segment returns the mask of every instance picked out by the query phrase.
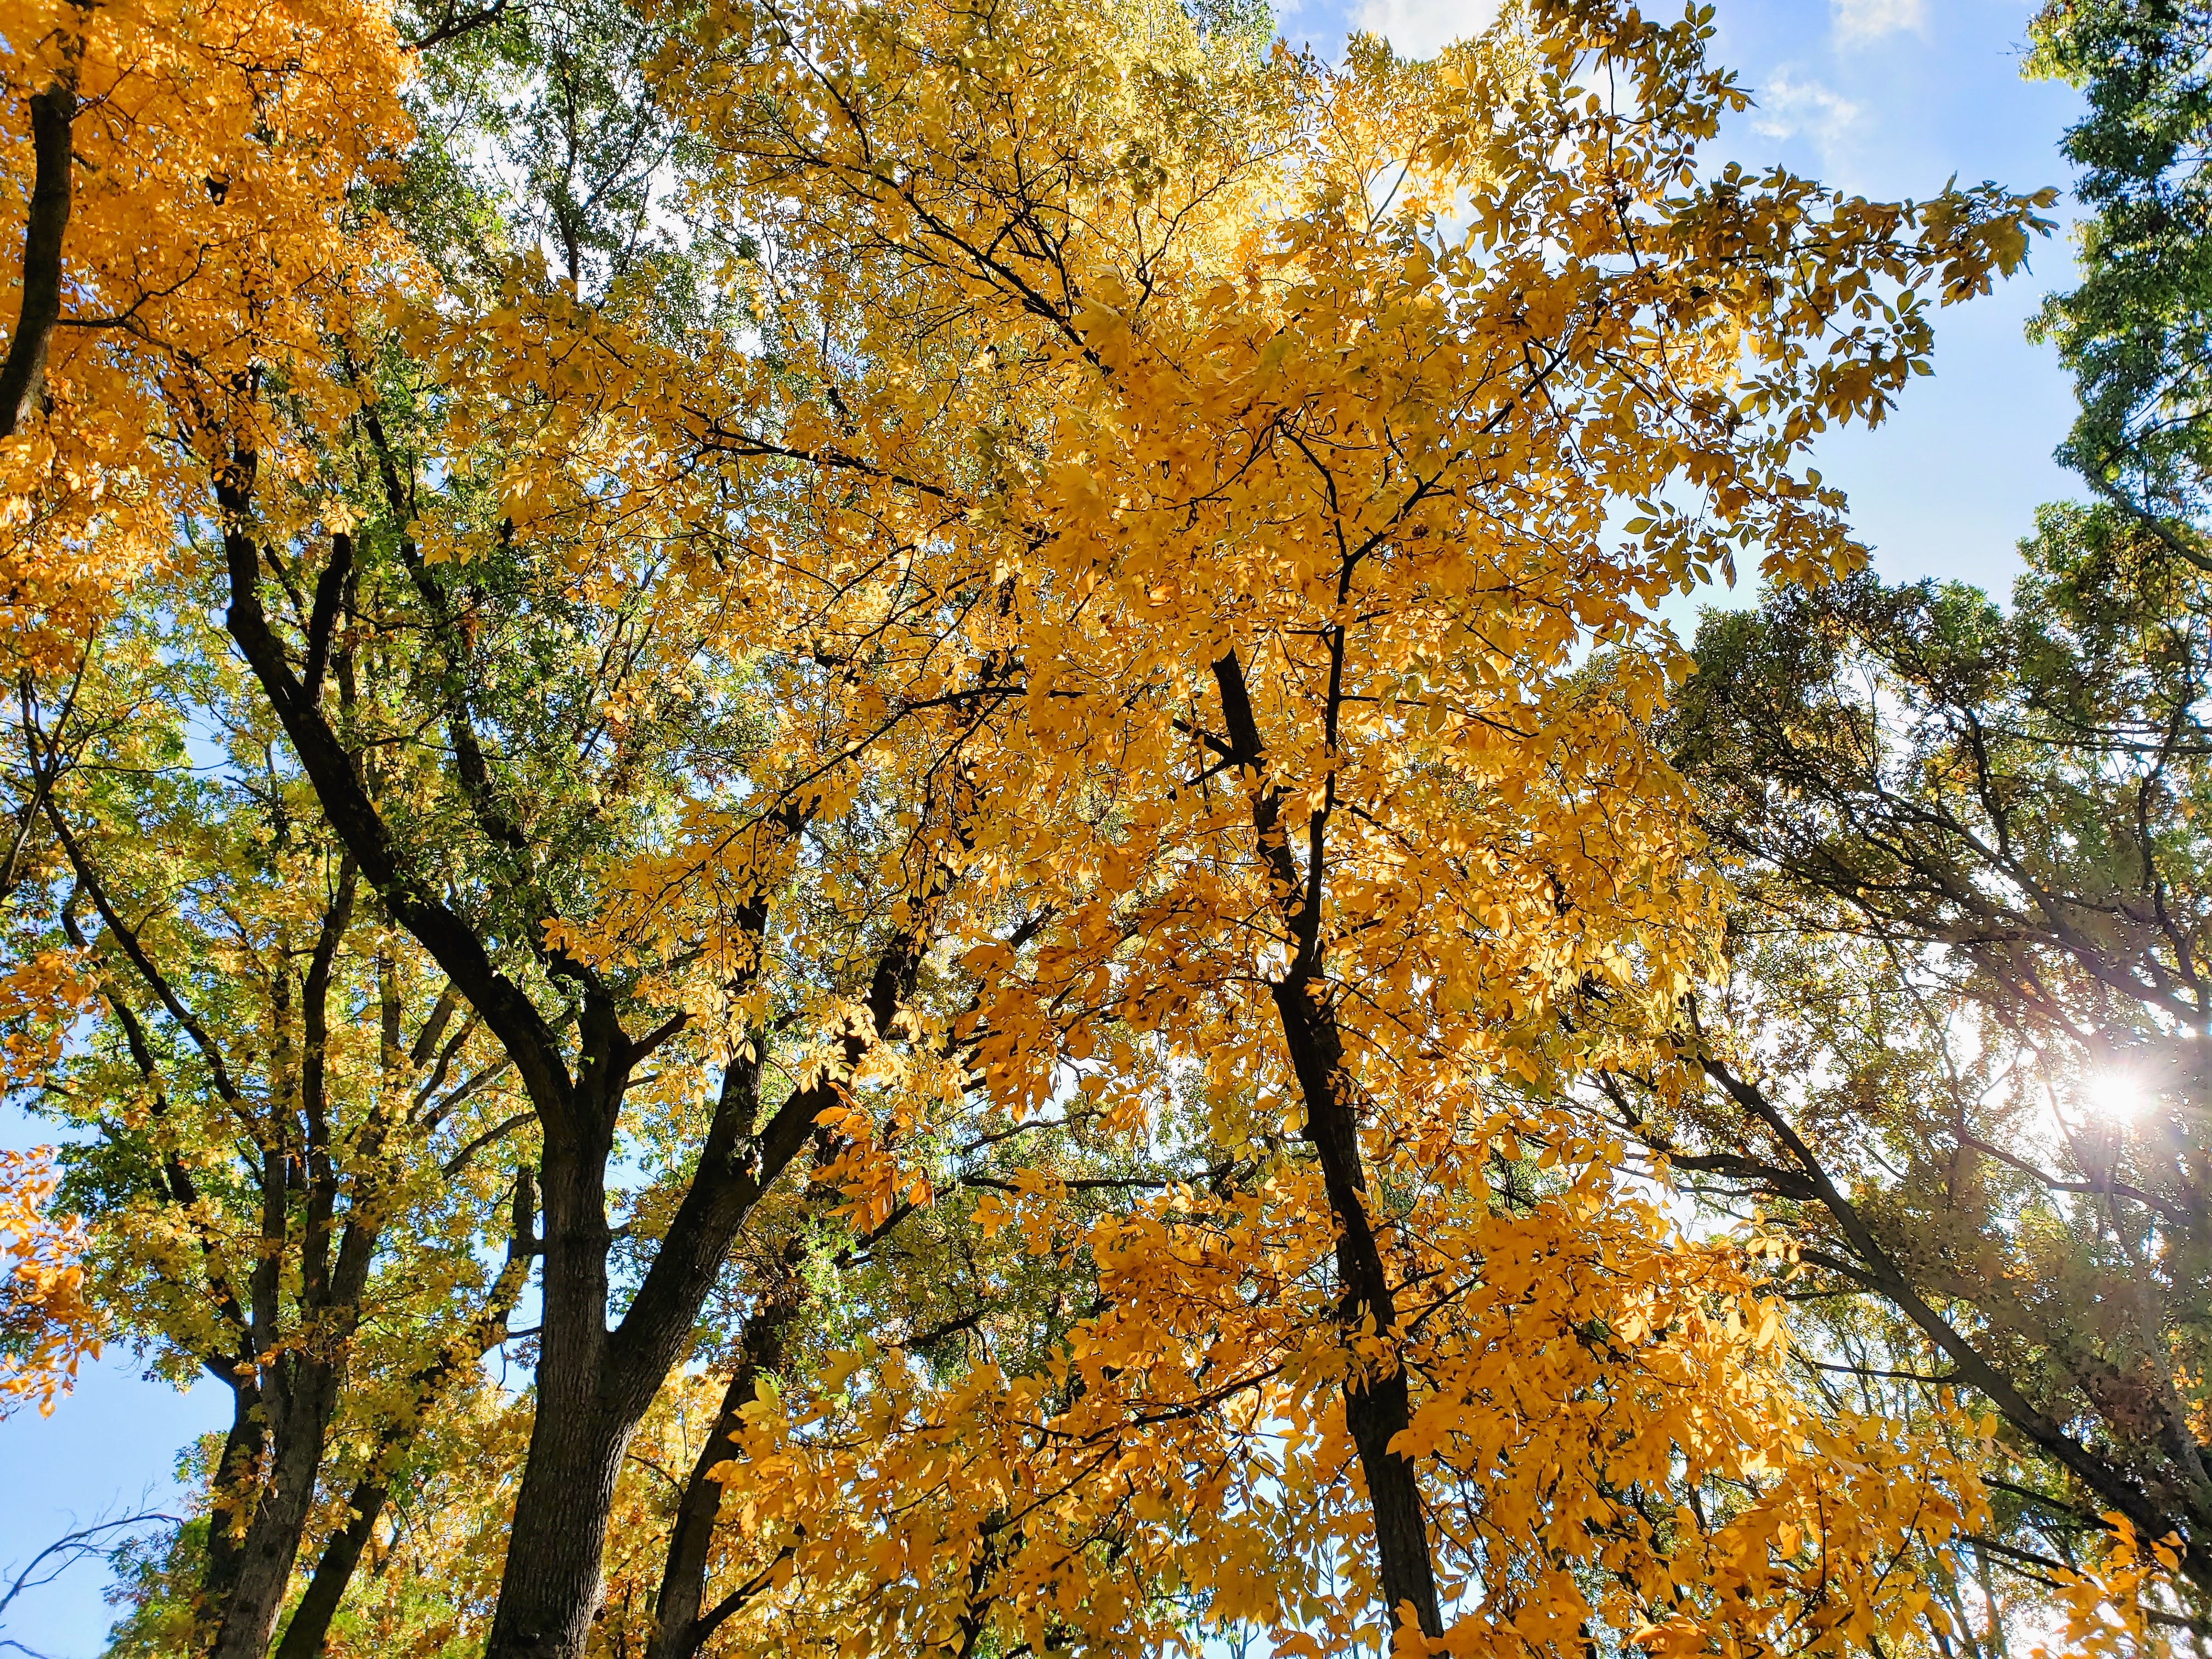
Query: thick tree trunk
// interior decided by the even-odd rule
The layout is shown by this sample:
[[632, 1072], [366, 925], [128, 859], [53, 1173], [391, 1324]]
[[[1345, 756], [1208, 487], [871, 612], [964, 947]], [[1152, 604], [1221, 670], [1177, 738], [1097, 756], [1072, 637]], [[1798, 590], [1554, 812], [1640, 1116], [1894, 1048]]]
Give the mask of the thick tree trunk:
[[259, 1389], [233, 1384], [234, 1417], [216, 1465], [212, 1492], [207, 1555], [199, 1585], [199, 1614], [204, 1632], [210, 1632], [228, 1606], [241, 1566], [244, 1540], [258, 1486], [259, 1466], [268, 1439]]
[[599, 1109], [579, 1088], [574, 1115], [605, 1127], [580, 1144], [548, 1133], [541, 1174], [544, 1223], [542, 1332], [535, 1414], [485, 1659], [566, 1659], [582, 1651], [600, 1597], [602, 1552], [615, 1483], [636, 1419], [611, 1409], [603, 1387], [607, 1370], [607, 1257], [612, 1237], [605, 1217], [605, 1168], [611, 1150], [612, 1108]]
[[486, 1659], [568, 1659], [583, 1651], [602, 1592], [602, 1555], [616, 1481], [635, 1424], [545, 1391], [540, 1368], [541, 1388], [525, 1474], [508, 1542], [507, 1568], [503, 1575]]
[[216, 479], [232, 594], [227, 623], [280, 718], [331, 823], [392, 915], [431, 953], [501, 1042], [544, 1126], [543, 1328], [534, 1427], [487, 1653], [493, 1659], [567, 1659], [581, 1650], [599, 1595], [601, 1552], [616, 1475], [638, 1411], [610, 1409], [606, 1396], [608, 1245], [604, 1180], [629, 1053], [610, 1008], [587, 994], [580, 1066], [572, 1077], [558, 1037], [523, 989], [495, 965], [483, 939], [420, 877], [370, 799], [352, 757], [312, 702], [258, 600], [260, 551], [248, 525], [258, 458], [241, 453]]

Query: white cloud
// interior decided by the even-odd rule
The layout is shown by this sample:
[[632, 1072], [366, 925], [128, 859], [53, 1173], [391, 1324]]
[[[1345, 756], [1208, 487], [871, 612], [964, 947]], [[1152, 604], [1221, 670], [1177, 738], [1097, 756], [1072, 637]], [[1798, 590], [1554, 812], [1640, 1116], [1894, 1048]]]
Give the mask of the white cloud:
[[1832, 0], [1835, 34], [1845, 45], [1870, 41], [1899, 31], [1923, 32], [1926, 22], [1925, 0]]
[[1778, 70], [1756, 95], [1757, 106], [1751, 119], [1754, 131], [1780, 141], [1803, 135], [1824, 149], [1833, 147], [1856, 125], [1862, 112], [1858, 106], [1817, 82], [1796, 79], [1786, 71]]
[[1449, 43], [1480, 33], [1496, 18], [1500, 0], [1361, 0], [1351, 17], [1354, 28], [1387, 38], [1399, 56], [1425, 58]]

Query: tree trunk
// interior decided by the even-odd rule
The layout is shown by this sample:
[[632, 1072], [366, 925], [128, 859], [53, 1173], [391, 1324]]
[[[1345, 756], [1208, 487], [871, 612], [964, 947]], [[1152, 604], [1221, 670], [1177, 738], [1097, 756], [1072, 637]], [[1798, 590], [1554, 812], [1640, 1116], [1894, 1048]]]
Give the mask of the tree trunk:
[[[592, 1114], [602, 1130], [580, 1145], [548, 1132], [541, 1173], [544, 1222], [542, 1334], [533, 1424], [485, 1659], [569, 1659], [582, 1650], [602, 1593], [601, 1559], [616, 1481], [635, 1419], [611, 1410], [602, 1387], [606, 1370], [609, 1228], [605, 1209], [605, 1168], [611, 1149], [612, 1109]], [[579, 1089], [575, 1116], [584, 1119], [591, 1107]]]
[[48, 353], [60, 313], [63, 241], [73, 200], [71, 144], [83, 20], [80, 13], [77, 33], [64, 41], [62, 66], [55, 79], [30, 98], [34, 172], [26, 228], [21, 310], [4, 362], [0, 362], [0, 437], [12, 436], [37, 412], [43, 390]]
[[[1343, 1066], [1342, 1041], [1324, 986], [1295, 981], [1272, 988], [1307, 1111], [1305, 1137], [1316, 1150], [1339, 1231], [1337, 1256], [1344, 1291], [1338, 1315], [1349, 1336], [1371, 1323], [1377, 1332], [1387, 1332], [1397, 1322], [1395, 1299], [1364, 1204], [1365, 1182], [1358, 1148], [1355, 1085]], [[1386, 1370], [1349, 1376], [1345, 1385], [1345, 1410], [1374, 1516], [1382, 1597], [1395, 1622], [1408, 1602], [1423, 1635], [1441, 1636], [1443, 1621], [1415, 1465], [1391, 1448], [1391, 1440], [1410, 1425], [1410, 1391], [1403, 1366], [1394, 1363]]]
[[[285, 1628], [275, 1659], [319, 1659], [325, 1650], [330, 1628], [388, 1500], [391, 1461], [410, 1438], [413, 1427], [448, 1382], [504, 1338], [508, 1316], [527, 1279], [528, 1265], [535, 1253], [538, 1207], [533, 1173], [526, 1164], [518, 1169], [513, 1202], [513, 1219], [506, 1262], [475, 1325], [472, 1344], [451, 1347], [416, 1375], [414, 1409], [388, 1423], [350, 1496], [347, 1522], [326, 1542], [302, 1599]], [[397, 1055], [398, 1041], [387, 1026], [387, 1051]], [[434, 1015], [427, 1030], [434, 1030], [440, 1023]]]
[[617, 1474], [635, 1425], [545, 1389], [543, 1366], [538, 1407], [485, 1659], [569, 1659], [583, 1651], [602, 1591], [601, 1559]]
[[267, 1442], [260, 1389], [233, 1382], [234, 1419], [217, 1462], [212, 1486], [207, 1556], [199, 1586], [199, 1613], [202, 1632], [210, 1632], [227, 1607], [242, 1564], [244, 1537], [249, 1525], [259, 1480], [258, 1465]]
[[371, 1477], [357, 1485], [349, 1501], [349, 1516], [345, 1526], [327, 1542], [307, 1588], [284, 1632], [274, 1659], [318, 1659], [325, 1651], [330, 1627], [389, 1496], [381, 1481]]
[[337, 1394], [337, 1377], [331, 1366], [294, 1359], [295, 1375], [267, 1390], [271, 1419], [271, 1468], [239, 1553], [238, 1570], [210, 1651], [211, 1659], [264, 1659], [285, 1601], [312, 1504]]
[[[1291, 852], [1282, 815], [1291, 793], [1266, 778], [1265, 749], [1241, 663], [1233, 651], [1212, 664], [1229, 739], [1224, 753], [1248, 778], [1256, 854], [1293, 951], [1291, 968], [1270, 989], [1306, 1110], [1305, 1136], [1318, 1157], [1338, 1233], [1336, 1255], [1343, 1291], [1337, 1315], [1349, 1340], [1368, 1329], [1387, 1334], [1396, 1323], [1395, 1297], [1365, 1204], [1366, 1186], [1358, 1141], [1361, 1094], [1346, 1068], [1336, 1005], [1324, 969], [1327, 935], [1323, 919], [1325, 811], [1309, 819], [1307, 864]], [[1394, 1358], [1372, 1375], [1356, 1365], [1344, 1386], [1346, 1420], [1368, 1491], [1376, 1538], [1379, 1589], [1395, 1626], [1407, 1607], [1424, 1636], [1441, 1636], [1443, 1621], [1415, 1466], [1390, 1445], [1410, 1422], [1410, 1391], [1404, 1369]]]
[[[549, 966], [583, 991], [576, 1063], [527, 992], [495, 965], [487, 938], [446, 904], [380, 814], [352, 756], [322, 714], [258, 599], [262, 554], [249, 519], [258, 457], [240, 450], [216, 478], [231, 596], [225, 622], [277, 714], [331, 826], [392, 915], [430, 953], [500, 1040], [543, 1127], [544, 1224], [541, 1340], [533, 1426], [484, 1659], [572, 1659], [583, 1650], [602, 1590], [601, 1555], [617, 1477], [629, 1437], [683, 1352], [744, 1217], [806, 1143], [821, 1113], [844, 1097], [842, 1079], [825, 1076], [796, 1090], [757, 1136], [750, 1129], [755, 1076], [745, 1076], [743, 1101], [726, 1091], [701, 1152], [700, 1167], [617, 1330], [609, 1331], [605, 1172], [630, 1067], [678, 1027], [635, 1044], [622, 1030], [611, 995], [587, 970], [563, 958]], [[886, 1031], [927, 944], [918, 930], [895, 941], [878, 964], [869, 1006], [877, 1030], [847, 1034], [848, 1066]], [[459, 782], [495, 838], [510, 830], [464, 766]], [[765, 922], [767, 900], [750, 905], [755, 932]], [[939, 881], [919, 908], [927, 915], [945, 890]], [[434, 588], [424, 589], [425, 605], [441, 608]]]
[[741, 1425], [743, 1409], [757, 1398], [759, 1377], [780, 1364], [785, 1333], [800, 1305], [801, 1294], [796, 1283], [787, 1285], [746, 1320], [737, 1365], [714, 1424], [689, 1478], [676, 1516], [655, 1609], [656, 1631], [647, 1659], [690, 1659], [702, 1639], [697, 1626], [704, 1601], [708, 1563], [723, 1492], [722, 1486], [710, 1478], [710, 1470], [729, 1457], [730, 1442]]

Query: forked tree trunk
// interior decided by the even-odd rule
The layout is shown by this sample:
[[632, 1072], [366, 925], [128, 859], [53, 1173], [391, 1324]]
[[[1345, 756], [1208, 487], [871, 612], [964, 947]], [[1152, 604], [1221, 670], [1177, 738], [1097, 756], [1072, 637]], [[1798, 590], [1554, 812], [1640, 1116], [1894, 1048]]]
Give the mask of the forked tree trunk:
[[[610, 993], [576, 963], [560, 969], [583, 991], [575, 1057], [524, 988], [496, 965], [486, 937], [447, 904], [381, 817], [356, 761], [319, 708], [317, 664], [336, 613], [319, 599], [354, 555], [350, 539], [335, 538], [302, 652], [306, 678], [259, 601], [263, 552], [251, 522], [258, 457], [240, 450], [215, 480], [231, 596], [225, 621], [283, 726], [331, 824], [391, 914], [429, 953], [502, 1044], [543, 1127], [544, 1219], [541, 1342], [533, 1426], [484, 1659], [569, 1659], [583, 1651], [602, 1589], [601, 1559], [617, 1479], [629, 1437], [690, 1341], [698, 1315], [748, 1212], [807, 1142], [821, 1114], [847, 1099], [842, 1079], [824, 1074], [796, 1089], [756, 1135], [757, 1066], [731, 1066], [692, 1181], [618, 1328], [609, 1330], [605, 1171], [631, 1067], [682, 1025], [678, 1019], [639, 1042], [623, 1033]], [[843, 1045], [848, 1069], [888, 1032], [927, 945], [925, 918], [945, 890], [940, 881], [879, 961], [868, 1002], [874, 1030], [848, 1031]], [[465, 698], [451, 710], [462, 790], [495, 841], [515, 836], [461, 752], [468, 728]], [[747, 926], [757, 936], [767, 918], [764, 896], [749, 903]], [[434, 582], [421, 586], [434, 620], [442, 611]], [[406, 493], [394, 467], [387, 478], [398, 507]]]

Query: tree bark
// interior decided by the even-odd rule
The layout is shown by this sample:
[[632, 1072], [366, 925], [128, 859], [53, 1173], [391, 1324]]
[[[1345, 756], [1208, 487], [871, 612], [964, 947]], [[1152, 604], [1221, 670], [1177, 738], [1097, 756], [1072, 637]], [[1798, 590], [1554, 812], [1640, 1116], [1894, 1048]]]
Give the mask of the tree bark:
[[244, 1534], [250, 1520], [259, 1463], [266, 1447], [267, 1436], [260, 1390], [246, 1380], [232, 1378], [234, 1414], [212, 1484], [207, 1556], [199, 1586], [199, 1621], [204, 1638], [220, 1620], [242, 1566]]
[[295, 1610], [276, 1649], [275, 1659], [319, 1659], [325, 1650], [330, 1627], [386, 1503], [389, 1492], [380, 1479], [372, 1475], [357, 1484], [349, 1501], [349, 1514], [346, 1524], [327, 1542], [298, 1607]]
[[337, 1395], [338, 1377], [329, 1364], [295, 1358], [279, 1364], [294, 1374], [266, 1389], [272, 1420], [270, 1469], [247, 1528], [234, 1576], [210, 1652], [212, 1659], [264, 1659], [283, 1606], [312, 1504]]
[[[537, 1195], [533, 1175], [526, 1164], [518, 1170], [513, 1203], [513, 1222], [505, 1262], [467, 1342], [457, 1342], [416, 1375], [412, 1410], [388, 1422], [349, 1498], [348, 1521], [326, 1543], [301, 1601], [285, 1626], [275, 1659], [319, 1659], [325, 1648], [330, 1628], [389, 1498], [388, 1482], [392, 1460], [410, 1438], [414, 1425], [450, 1381], [505, 1339], [508, 1317], [525, 1285], [537, 1248]], [[417, 1061], [426, 1054], [443, 1019], [434, 1012], [416, 1040]], [[387, 1028], [387, 1051], [398, 1057], [396, 1025]]]
[[257, 1268], [256, 1328], [263, 1352], [277, 1346], [279, 1318], [275, 1279], [289, 1236], [288, 1194], [290, 1165], [302, 1166], [307, 1182], [295, 1350], [280, 1354], [268, 1370], [264, 1388], [271, 1460], [246, 1529], [235, 1575], [210, 1648], [211, 1659], [264, 1659], [289, 1590], [344, 1379], [343, 1346], [356, 1328], [381, 1231], [367, 1191], [358, 1191], [333, 1261], [331, 1247], [340, 1182], [330, 1151], [328, 1079], [329, 999], [336, 957], [351, 920], [357, 884], [354, 860], [343, 860], [337, 889], [324, 914], [301, 994], [301, 1042], [296, 1079], [307, 1142], [295, 1147], [285, 1128], [281, 1157], [273, 1122], [265, 1182], [267, 1259]]
[[[1315, 1147], [1339, 1231], [1336, 1253], [1343, 1292], [1338, 1317], [1348, 1337], [1390, 1332], [1398, 1320], [1394, 1295], [1365, 1206], [1366, 1184], [1358, 1145], [1355, 1086], [1343, 1066], [1341, 1039], [1330, 1000], [1319, 984], [1293, 981], [1274, 985], [1273, 991], [1306, 1109], [1305, 1139]], [[1393, 1362], [1387, 1369], [1354, 1372], [1344, 1384], [1345, 1411], [1368, 1492], [1376, 1530], [1381, 1595], [1395, 1620], [1410, 1602], [1418, 1627], [1430, 1638], [1443, 1634], [1441, 1611], [1415, 1465], [1390, 1445], [1410, 1424], [1410, 1391], [1404, 1367]]]
[[[1256, 849], [1293, 948], [1290, 969], [1270, 988], [1306, 1113], [1304, 1136], [1316, 1153], [1338, 1232], [1336, 1255], [1342, 1291], [1337, 1316], [1348, 1341], [1370, 1332], [1387, 1337], [1397, 1322], [1395, 1296], [1365, 1203], [1366, 1184], [1358, 1143], [1359, 1090], [1346, 1067], [1336, 1006], [1324, 972], [1322, 824], [1309, 825], [1309, 862], [1303, 870], [1290, 848], [1281, 816], [1287, 793], [1264, 777], [1264, 747], [1241, 665], [1232, 653], [1212, 664], [1228, 734], [1227, 756], [1249, 780]], [[1410, 1607], [1414, 1625], [1428, 1638], [1443, 1634], [1442, 1613], [1415, 1465], [1390, 1445], [1410, 1424], [1410, 1391], [1404, 1367], [1392, 1360], [1371, 1370], [1356, 1364], [1343, 1389], [1346, 1420], [1367, 1489], [1376, 1532], [1380, 1595], [1395, 1622]]]
[[33, 141], [34, 173], [25, 236], [21, 311], [4, 362], [0, 362], [0, 438], [12, 436], [39, 410], [49, 352], [60, 313], [63, 243], [73, 200], [71, 143], [82, 35], [73, 33], [64, 41], [62, 61], [57, 77], [28, 100]]
[[521, 987], [495, 965], [482, 936], [422, 879], [376, 808], [351, 757], [313, 702], [259, 600], [260, 550], [248, 525], [258, 459], [248, 452], [234, 457], [216, 481], [231, 589], [227, 623], [284, 728], [329, 822], [394, 917], [421, 943], [484, 1019], [513, 1062], [544, 1129], [544, 1314], [534, 1426], [487, 1652], [497, 1659], [531, 1659], [580, 1653], [599, 1597], [600, 1554], [615, 1478], [636, 1414], [606, 1408], [606, 1257], [611, 1237], [605, 1211], [605, 1173], [631, 1054], [605, 995], [588, 992], [582, 1018], [583, 1049], [573, 1075], [558, 1036]]
[[786, 1331], [802, 1304], [797, 1282], [789, 1282], [747, 1318], [742, 1334], [738, 1363], [725, 1393], [714, 1422], [686, 1483], [675, 1520], [655, 1607], [656, 1630], [647, 1659], [691, 1659], [704, 1638], [699, 1628], [714, 1528], [724, 1489], [710, 1477], [711, 1469], [729, 1458], [731, 1441], [741, 1426], [743, 1409], [757, 1399], [760, 1376], [780, 1364]]
[[612, 1149], [615, 1101], [580, 1085], [574, 1093], [581, 1133], [563, 1133], [547, 1125], [541, 1173], [544, 1220], [541, 1334], [534, 1416], [486, 1659], [563, 1659], [581, 1651], [599, 1604], [605, 1528], [619, 1468], [636, 1418], [609, 1409], [602, 1386], [608, 1370], [607, 1256], [612, 1237], [605, 1218], [605, 1170]]

